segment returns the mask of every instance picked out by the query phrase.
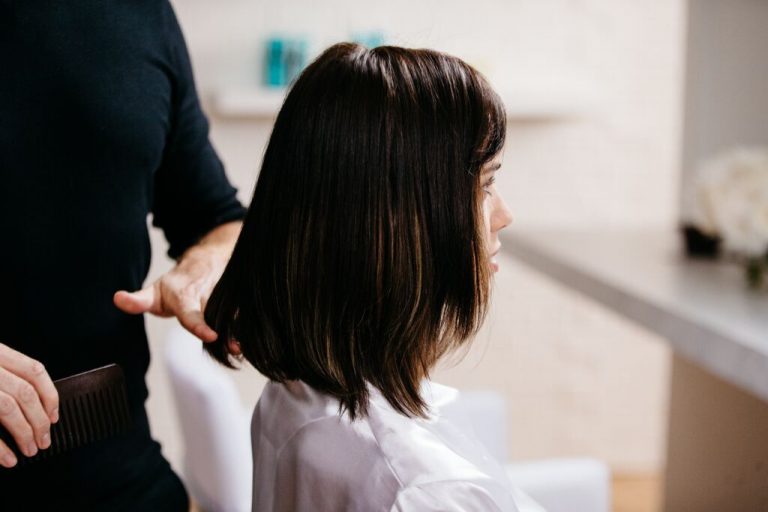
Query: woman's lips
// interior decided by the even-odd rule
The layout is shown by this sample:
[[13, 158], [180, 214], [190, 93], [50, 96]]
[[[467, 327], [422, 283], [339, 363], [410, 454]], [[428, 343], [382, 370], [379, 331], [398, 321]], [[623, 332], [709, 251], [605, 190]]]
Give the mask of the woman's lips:
[[490, 265], [492, 272], [496, 273], [499, 269], [499, 264], [496, 257], [500, 250], [499, 246], [490, 256]]

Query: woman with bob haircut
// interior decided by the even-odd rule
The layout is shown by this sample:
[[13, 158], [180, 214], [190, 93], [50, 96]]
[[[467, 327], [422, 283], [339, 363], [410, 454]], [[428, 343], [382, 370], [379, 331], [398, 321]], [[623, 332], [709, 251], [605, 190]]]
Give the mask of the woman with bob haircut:
[[429, 382], [429, 374], [441, 357], [474, 337], [486, 314], [500, 230], [511, 222], [510, 212], [493, 185], [506, 133], [504, 105], [483, 77], [460, 59], [433, 51], [336, 44], [309, 65], [293, 85], [276, 120], [244, 225], [230, 260], [205, 309], [205, 319], [220, 337], [204, 347], [221, 363], [232, 367], [231, 357], [243, 357], [269, 379], [251, 420], [254, 464], [253, 511], [517, 511], [518, 494], [507, 481], [501, 468], [473, 441], [439, 416], [440, 405], [455, 399], [456, 391]]

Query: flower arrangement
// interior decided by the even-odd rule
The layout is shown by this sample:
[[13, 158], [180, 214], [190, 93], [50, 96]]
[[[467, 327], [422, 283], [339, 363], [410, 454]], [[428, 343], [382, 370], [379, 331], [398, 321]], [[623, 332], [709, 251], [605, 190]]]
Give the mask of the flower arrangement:
[[757, 289], [763, 285], [768, 268], [768, 149], [739, 148], [719, 155], [705, 162], [697, 171], [692, 190], [692, 196], [690, 221], [699, 234], [712, 240], [721, 242], [724, 253], [743, 264], [749, 284]]

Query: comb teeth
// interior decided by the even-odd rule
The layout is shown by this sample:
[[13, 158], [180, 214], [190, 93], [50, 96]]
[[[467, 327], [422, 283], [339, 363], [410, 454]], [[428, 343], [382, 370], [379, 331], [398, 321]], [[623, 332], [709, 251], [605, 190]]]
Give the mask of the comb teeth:
[[41, 450], [33, 457], [26, 457], [18, 449], [15, 442], [8, 432], [0, 426], [0, 436], [13, 450], [19, 462], [17, 466], [23, 466], [101, 440], [115, 436], [126, 431], [131, 423], [124, 377], [122, 370], [119, 366], [114, 364], [55, 381], [59, 396], [59, 421], [51, 426], [51, 446], [45, 450]]

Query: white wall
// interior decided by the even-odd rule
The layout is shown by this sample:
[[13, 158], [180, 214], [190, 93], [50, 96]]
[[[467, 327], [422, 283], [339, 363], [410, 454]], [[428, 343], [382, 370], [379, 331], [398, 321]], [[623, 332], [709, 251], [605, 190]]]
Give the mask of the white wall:
[[[683, 188], [687, 189], [697, 168], [706, 160], [736, 147], [768, 146], [768, 59], [764, 56], [768, 44], [768, 2], [761, 0], [689, 0], [689, 17], [687, 41], [687, 76], [685, 82], [685, 121], [682, 152]], [[682, 216], [687, 220], [692, 205], [687, 202], [692, 196], [684, 196]]]
[[[317, 41], [317, 47], [347, 38], [352, 31], [382, 29], [394, 43], [437, 48], [456, 53], [484, 70], [499, 89], [550, 91], [552, 95], [587, 106], [581, 117], [561, 122], [512, 122], [499, 185], [517, 217], [511, 230], [548, 225], [583, 227], [651, 225], [672, 226], [677, 218], [678, 151], [684, 6], [682, 0], [523, 0], [462, 2], [458, 1], [325, 1], [321, 8], [309, 0], [280, 2], [176, 0], [175, 5], [192, 54], [201, 93], [205, 98], [221, 88], [258, 83], [260, 42], [275, 30], [302, 33]], [[437, 379], [464, 388], [495, 388], [506, 395], [510, 409], [510, 457], [588, 454], [604, 458], [620, 471], [653, 471], [662, 463], [667, 352], [661, 343], [652, 336], [505, 257], [496, 284], [495, 310], [474, 350], [456, 368], [439, 370]], [[212, 137], [244, 201], [248, 202], [270, 126], [263, 122], [212, 118]], [[181, 450], [162, 369], [155, 358], [150, 373], [152, 426], [177, 468]], [[249, 404], [255, 401], [263, 381], [250, 369], [236, 376]], [[168, 321], [147, 320], [154, 354], [158, 355]], [[155, 247], [152, 276], [168, 268], [161, 236], [153, 232]]]
[[[259, 83], [262, 40], [273, 33], [305, 34], [313, 43], [316, 52], [328, 44], [349, 38], [354, 31], [380, 28], [396, 44], [431, 47], [455, 53], [481, 68], [501, 91], [551, 91], [553, 96], [591, 107], [581, 120], [512, 127], [507, 159], [507, 193], [522, 222], [579, 225], [669, 224], [677, 213], [677, 172], [682, 69], [683, 7], [682, 0], [521, 0], [437, 1], [396, 0], [385, 2], [337, 0], [323, 2], [320, 9], [311, 0], [292, 0], [282, 2], [178, 0], [173, 3], [187, 35], [203, 97], [223, 88]], [[256, 165], [249, 150], [224, 153], [234, 174], [251, 174]]]

